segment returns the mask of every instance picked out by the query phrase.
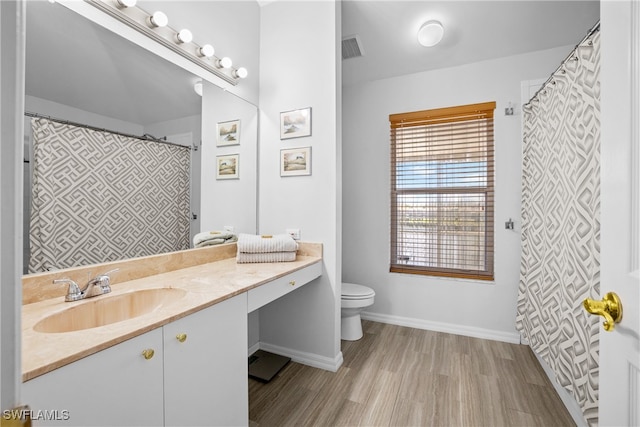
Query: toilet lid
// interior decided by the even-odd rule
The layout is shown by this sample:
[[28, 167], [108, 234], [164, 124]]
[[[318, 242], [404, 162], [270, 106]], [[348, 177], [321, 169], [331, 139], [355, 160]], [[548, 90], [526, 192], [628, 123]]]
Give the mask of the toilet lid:
[[342, 283], [342, 288], [341, 295], [343, 299], [362, 299], [371, 297], [376, 295], [372, 289], [365, 286], [349, 283]]

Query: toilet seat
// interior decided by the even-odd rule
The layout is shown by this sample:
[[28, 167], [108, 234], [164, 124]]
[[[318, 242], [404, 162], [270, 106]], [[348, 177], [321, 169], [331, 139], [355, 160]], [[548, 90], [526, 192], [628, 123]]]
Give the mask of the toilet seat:
[[371, 298], [375, 296], [375, 293], [372, 289], [365, 286], [349, 283], [342, 283], [341, 299], [346, 300], [358, 300]]

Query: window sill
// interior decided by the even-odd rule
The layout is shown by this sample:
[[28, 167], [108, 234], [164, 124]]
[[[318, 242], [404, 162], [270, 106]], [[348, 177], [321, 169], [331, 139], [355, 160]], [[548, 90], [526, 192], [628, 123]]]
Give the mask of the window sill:
[[436, 279], [443, 279], [443, 280], [470, 283], [474, 282], [480, 284], [488, 284], [492, 285], [495, 284], [495, 275], [484, 277], [472, 276], [474, 275], [459, 273], [450, 273], [440, 274], [435, 272], [413, 271], [406, 269], [391, 267], [389, 272], [393, 274], [405, 274], [413, 276], [421, 276]]

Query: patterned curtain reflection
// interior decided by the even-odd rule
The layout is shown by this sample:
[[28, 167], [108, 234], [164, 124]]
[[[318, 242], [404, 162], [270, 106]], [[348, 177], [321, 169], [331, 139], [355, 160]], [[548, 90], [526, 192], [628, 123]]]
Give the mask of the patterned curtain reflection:
[[38, 272], [180, 250], [189, 248], [190, 214], [190, 148], [137, 139], [34, 117], [32, 124], [34, 147], [29, 272]]
[[589, 425], [598, 425], [598, 379], [599, 321], [597, 316], [589, 316], [581, 306], [585, 298], [599, 299], [600, 172], [599, 163], [600, 129], [600, 86], [599, 81], [600, 33], [596, 31], [578, 46], [568, 59], [524, 110], [523, 184], [522, 191], [522, 246], [521, 273], [517, 311], [517, 327], [532, 348], [555, 373], [558, 383], [576, 398]]

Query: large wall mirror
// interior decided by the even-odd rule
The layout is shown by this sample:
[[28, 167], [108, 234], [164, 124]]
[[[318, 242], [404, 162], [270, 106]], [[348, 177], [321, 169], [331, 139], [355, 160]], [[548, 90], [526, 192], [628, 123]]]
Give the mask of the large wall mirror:
[[[32, 113], [112, 131], [141, 136], [146, 134], [192, 148], [190, 152], [190, 242], [196, 233], [209, 229], [221, 229], [226, 225], [233, 226], [237, 231], [254, 232], [257, 220], [255, 160], [257, 156], [257, 107], [208, 82], [204, 82], [203, 97], [195, 93], [193, 85], [200, 79], [184, 69], [114, 33], [60, 4], [34, 0], [27, 2], [26, 91], [26, 111]], [[28, 272], [30, 253], [30, 226], [33, 142], [30, 117], [25, 117], [24, 238], [24, 274]], [[240, 155], [242, 176], [235, 180], [217, 180], [215, 174], [215, 160], [217, 156]], [[241, 124], [240, 145], [216, 147], [217, 123], [237, 120]], [[85, 228], [91, 231], [89, 223]]]

